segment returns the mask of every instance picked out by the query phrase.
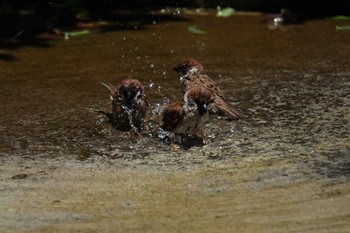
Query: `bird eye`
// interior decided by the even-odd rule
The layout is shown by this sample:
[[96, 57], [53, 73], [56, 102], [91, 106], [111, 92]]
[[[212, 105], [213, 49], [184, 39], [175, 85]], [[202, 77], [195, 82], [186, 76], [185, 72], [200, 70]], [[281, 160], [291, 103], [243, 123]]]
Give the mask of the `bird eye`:
[[121, 100], [123, 99], [123, 96], [119, 94], [119, 95], [116, 96], [116, 99]]

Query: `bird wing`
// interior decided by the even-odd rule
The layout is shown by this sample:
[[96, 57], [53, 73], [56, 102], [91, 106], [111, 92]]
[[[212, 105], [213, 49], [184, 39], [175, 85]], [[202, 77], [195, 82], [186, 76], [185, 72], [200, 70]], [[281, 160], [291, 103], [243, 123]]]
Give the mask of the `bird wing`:
[[163, 111], [163, 120], [162, 118], [163, 123], [161, 127], [163, 129], [167, 131], [172, 131], [178, 126], [182, 119], [184, 114], [182, 108], [182, 101], [178, 101], [178, 102], [168, 105]]
[[113, 95], [117, 92], [117, 88], [112, 84], [106, 81], [100, 81], [100, 84], [106, 88], [110, 91], [111, 95]]
[[209, 76], [205, 75], [201, 74], [203, 75], [199, 75], [199, 76], [195, 81], [198, 85], [204, 87], [210, 91], [214, 94], [216, 108], [221, 111], [225, 113], [234, 119], [239, 119], [243, 117], [243, 114], [228, 104], [225, 99], [224, 95], [219, 88], [215, 83]]
[[196, 85], [201, 86], [207, 89], [212, 92], [217, 94], [219, 96], [224, 99], [224, 96], [222, 92], [218, 86], [216, 84], [209, 76], [201, 74], [202, 75], [199, 75], [197, 79], [194, 80], [195, 84]]

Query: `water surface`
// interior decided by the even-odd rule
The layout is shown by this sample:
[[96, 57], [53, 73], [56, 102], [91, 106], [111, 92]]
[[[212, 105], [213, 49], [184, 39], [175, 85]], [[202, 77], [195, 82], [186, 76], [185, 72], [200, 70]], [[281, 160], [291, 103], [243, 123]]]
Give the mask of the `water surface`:
[[[52, 41], [49, 48], [23, 48], [14, 52], [17, 60], [10, 62], [0, 61], [0, 92], [1, 98], [0, 133], [1, 172], [0, 229], [6, 232], [68, 232], [86, 232], [103, 229], [107, 231], [141, 232], [344, 232], [350, 230], [350, 161], [349, 124], [350, 88], [350, 40], [349, 33], [334, 30], [338, 22], [320, 19], [297, 25], [288, 25], [277, 30], [269, 30], [262, 15], [218, 18], [212, 13], [205, 16], [180, 14], [181, 20], [157, 21], [141, 29], [111, 31]], [[159, 117], [152, 115], [152, 109], [166, 97], [173, 101], [181, 98], [177, 77], [171, 68], [186, 57], [194, 57], [202, 63], [206, 72], [218, 83], [230, 102], [245, 113], [246, 117], [239, 121], [229, 121], [213, 116], [206, 130], [205, 145], [186, 149], [165, 145], [147, 134], [138, 136], [116, 130], [107, 123], [107, 118], [93, 110], [111, 111], [108, 92], [98, 83], [101, 79], [117, 84], [129, 74], [144, 84], [151, 103], [149, 114], [149, 126], [155, 130]], [[204, 35], [191, 34], [187, 29], [190, 25], [206, 31]]]

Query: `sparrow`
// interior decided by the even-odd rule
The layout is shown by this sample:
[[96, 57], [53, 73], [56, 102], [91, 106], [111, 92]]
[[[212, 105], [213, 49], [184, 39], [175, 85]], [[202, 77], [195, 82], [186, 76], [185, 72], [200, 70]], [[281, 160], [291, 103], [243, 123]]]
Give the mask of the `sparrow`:
[[208, 90], [204, 88], [199, 86], [195, 86], [186, 91], [182, 99], [174, 103], [168, 105], [164, 108], [163, 112], [161, 129], [168, 132], [176, 134], [195, 134], [208, 122], [209, 118], [209, 110], [215, 109], [214, 100], [212, 94]]
[[144, 89], [142, 85], [138, 80], [129, 78], [122, 81], [117, 87], [110, 83], [105, 81], [101, 81], [101, 85], [108, 89], [110, 93], [112, 102], [112, 123], [116, 125], [117, 128], [123, 131], [128, 131], [132, 129], [137, 132], [143, 128], [144, 122], [145, 117], [148, 104], [148, 100], [145, 94]]
[[180, 77], [180, 85], [182, 93], [184, 93], [191, 88], [195, 86], [200, 86], [208, 90], [211, 94], [214, 100], [215, 104], [217, 110], [226, 114], [233, 119], [239, 119], [243, 117], [243, 114], [228, 104], [222, 92], [213, 80], [209, 76], [205, 74], [203, 70], [203, 66], [196, 60], [191, 58], [184, 61], [174, 67], [173, 66], [173, 70], [177, 72]]

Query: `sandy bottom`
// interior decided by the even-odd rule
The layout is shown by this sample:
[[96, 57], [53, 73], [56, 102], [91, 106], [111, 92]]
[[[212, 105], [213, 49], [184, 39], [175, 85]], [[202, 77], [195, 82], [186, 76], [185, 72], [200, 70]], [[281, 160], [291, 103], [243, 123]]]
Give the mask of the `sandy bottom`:
[[226, 165], [198, 166], [191, 169], [180, 169], [161, 167], [122, 168], [106, 162], [82, 162], [64, 159], [21, 160], [16, 159], [1, 161], [0, 179], [1, 183], [0, 214], [0, 232], [99, 232], [102, 228], [104, 232], [306, 232], [347, 232], [350, 228], [350, 187], [348, 183], [331, 183], [326, 180], [321, 181], [304, 179], [292, 182], [282, 177], [269, 178], [263, 182], [257, 181], [258, 171], [268, 170], [264, 162], [242, 161], [239, 167], [233, 168], [230, 164]]

